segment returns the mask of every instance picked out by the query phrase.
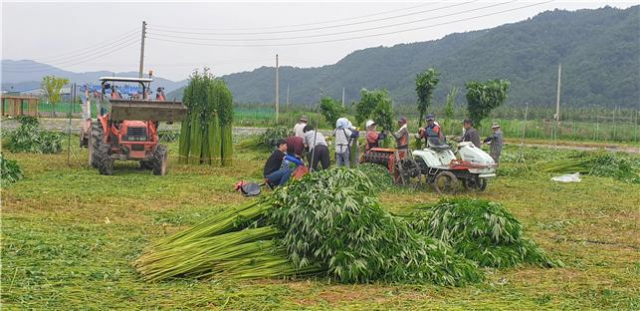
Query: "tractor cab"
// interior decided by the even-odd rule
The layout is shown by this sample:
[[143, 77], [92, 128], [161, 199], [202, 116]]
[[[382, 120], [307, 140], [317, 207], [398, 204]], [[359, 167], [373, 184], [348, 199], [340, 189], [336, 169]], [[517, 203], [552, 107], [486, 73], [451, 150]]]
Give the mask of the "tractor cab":
[[153, 169], [154, 174], [163, 176], [166, 172], [167, 151], [165, 146], [158, 145], [159, 141], [158, 130], [159, 122], [172, 122], [182, 120], [186, 115], [186, 107], [180, 102], [163, 100], [164, 94], [155, 101], [151, 101], [150, 91], [150, 85], [153, 80], [149, 78], [107, 77], [101, 77], [101, 100], [98, 107], [98, 119], [92, 125], [89, 148], [90, 154], [90, 163], [93, 167], [98, 168], [101, 174], [108, 175], [113, 174], [113, 161], [118, 160], [139, 160], [142, 168]]

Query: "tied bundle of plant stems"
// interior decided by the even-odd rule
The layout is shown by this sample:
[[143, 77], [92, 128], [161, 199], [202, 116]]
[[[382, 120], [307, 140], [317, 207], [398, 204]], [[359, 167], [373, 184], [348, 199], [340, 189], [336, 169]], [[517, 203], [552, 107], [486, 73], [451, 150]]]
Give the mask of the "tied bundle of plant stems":
[[280, 188], [265, 199], [225, 211], [191, 228], [162, 239], [146, 250], [135, 265], [145, 280], [158, 281], [177, 277], [252, 278], [273, 278], [310, 275], [326, 275], [342, 282], [360, 282], [383, 281], [413, 283], [432, 283], [444, 285], [459, 285], [482, 280], [483, 276], [474, 263], [455, 254], [449, 246], [437, 240], [418, 234], [402, 219], [390, 215], [379, 206], [371, 182], [364, 174], [356, 170], [332, 169], [311, 174]]
[[562, 266], [561, 262], [552, 259], [538, 246], [531, 240], [524, 237], [522, 226], [518, 220], [505, 208], [500, 204], [484, 200], [468, 199], [444, 199], [435, 205], [418, 207], [412, 214], [411, 227], [427, 236], [437, 239], [452, 246], [456, 252], [482, 266], [503, 268], [527, 263], [545, 267], [553, 267]]
[[39, 127], [39, 122], [37, 118], [29, 116], [19, 116], [17, 119], [20, 124], [20, 127], [14, 131], [10, 132], [7, 136], [7, 142], [6, 147], [12, 152], [20, 152], [35, 153], [50, 154], [62, 152], [62, 138], [60, 134], [51, 132], [41, 131]]
[[4, 155], [0, 152], [0, 186], [5, 187], [10, 184], [17, 182], [23, 178], [22, 171], [21, 167], [18, 165], [17, 161], [13, 160], [6, 159]]
[[607, 177], [612, 177], [621, 181], [632, 183], [640, 183], [640, 157], [629, 155], [617, 154], [602, 152], [593, 154], [591, 153], [582, 152], [565, 159], [546, 163], [541, 165], [540, 168], [543, 172], [552, 173], [575, 173], [577, 172], [594, 176]]
[[446, 245], [437, 240], [423, 236], [412, 230], [405, 221], [386, 212], [379, 204], [371, 181], [360, 171], [338, 168], [307, 175], [302, 179], [275, 191], [268, 199], [272, 206], [269, 217], [271, 222], [283, 231], [282, 243], [286, 246], [288, 255], [296, 267], [304, 268], [310, 265], [320, 265], [328, 275], [342, 282], [352, 282], [365, 283], [375, 281], [410, 283], [430, 283], [455, 286], [483, 280], [483, 276], [475, 264], [457, 255]]
[[287, 258], [285, 248], [277, 243], [282, 234], [277, 228], [267, 226], [263, 220], [265, 212], [270, 206], [257, 202], [252, 202], [241, 206], [224, 211], [209, 219], [186, 230], [178, 232], [154, 243], [135, 263], [135, 267], [141, 274], [143, 279], [149, 281], [158, 281], [181, 277], [198, 278], [216, 277], [249, 278], [265, 278], [288, 277], [318, 273], [318, 268], [310, 266], [305, 269], [297, 269]]
[[224, 81], [214, 77], [206, 68], [201, 75], [197, 70], [191, 75], [189, 83], [185, 89], [182, 102], [188, 107], [187, 117], [182, 122], [179, 147], [179, 163], [194, 164], [231, 165], [233, 155], [232, 132], [233, 112], [233, 98], [229, 89]]

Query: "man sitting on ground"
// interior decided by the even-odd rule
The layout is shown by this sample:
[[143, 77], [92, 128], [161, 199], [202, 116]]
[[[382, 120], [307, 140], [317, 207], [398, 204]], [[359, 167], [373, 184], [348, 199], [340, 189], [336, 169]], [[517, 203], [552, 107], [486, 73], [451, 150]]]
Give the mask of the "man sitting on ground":
[[279, 185], [280, 182], [285, 172], [278, 172], [282, 166], [282, 163], [285, 156], [285, 152], [287, 151], [287, 145], [285, 140], [279, 140], [276, 145], [277, 149], [273, 152], [267, 161], [264, 168], [263, 172], [263, 176], [265, 180], [270, 186]]

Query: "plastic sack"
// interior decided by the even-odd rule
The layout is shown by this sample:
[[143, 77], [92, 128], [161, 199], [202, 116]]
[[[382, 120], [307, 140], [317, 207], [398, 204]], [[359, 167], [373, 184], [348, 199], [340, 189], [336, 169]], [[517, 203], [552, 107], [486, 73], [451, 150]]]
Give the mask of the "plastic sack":
[[576, 173], [574, 174], [567, 174], [559, 176], [554, 177], [553, 176], [552, 181], [563, 182], [567, 183], [570, 182], [581, 182], [580, 173]]

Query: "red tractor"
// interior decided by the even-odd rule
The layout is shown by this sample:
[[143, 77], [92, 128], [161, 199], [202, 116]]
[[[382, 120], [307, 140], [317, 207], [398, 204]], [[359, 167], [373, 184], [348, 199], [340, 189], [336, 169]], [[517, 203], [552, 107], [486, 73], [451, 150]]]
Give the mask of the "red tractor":
[[[187, 109], [181, 102], [169, 101], [150, 101], [148, 91], [152, 79], [147, 78], [101, 77], [101, 99], [98, 106], [98, 115], [97, 120], [91, 122], [91, 130], [88, 138], [89, 158], [91, 166], [98, 169], [101, 175], [113, 175], [115, 160], [134, 160], [139, 161], [142, 168], [152, 170], [155, 175], [165, 175], [167, 171], [168, 153], [166, 146], [159, 144], [158, 128], [159, 122], [173, 122], [182, 120], [186, 115]], [[127, 84], [138, 83], [142, 92], [141, 99], [123, 99], [114, 82]], [[111, 91], [107, 99], [107, 90]]]

